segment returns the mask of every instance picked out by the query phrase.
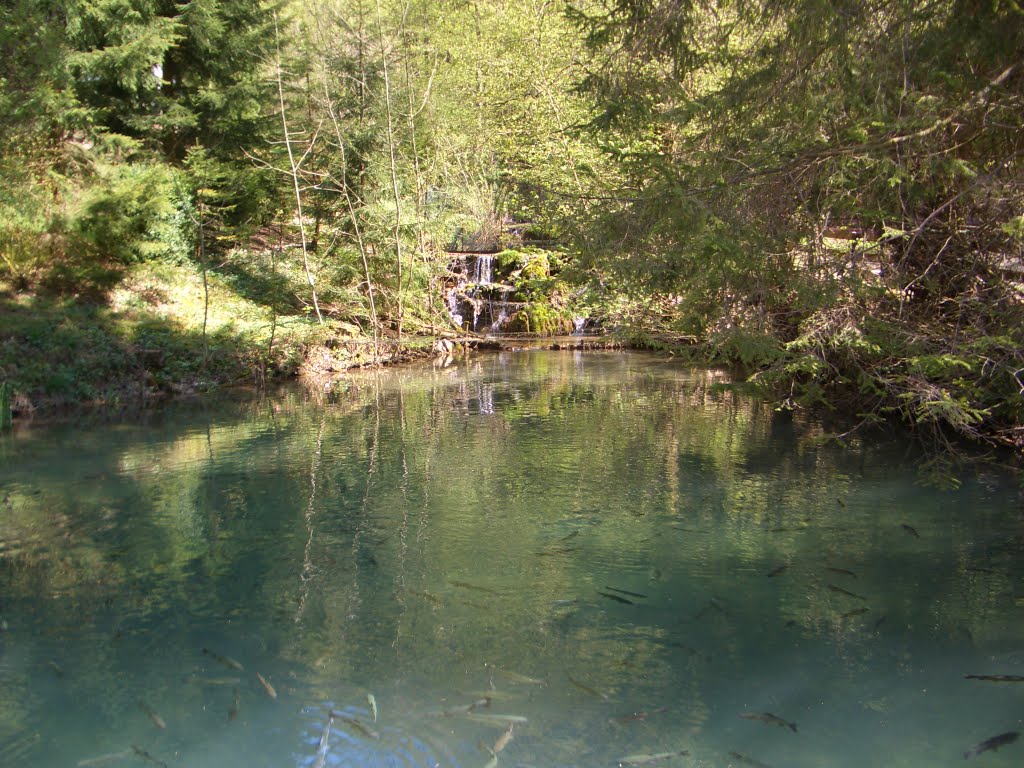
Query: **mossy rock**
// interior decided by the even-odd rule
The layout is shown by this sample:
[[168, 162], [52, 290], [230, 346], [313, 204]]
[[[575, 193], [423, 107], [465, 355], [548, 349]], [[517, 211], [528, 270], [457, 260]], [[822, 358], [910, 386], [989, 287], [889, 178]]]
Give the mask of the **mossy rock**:
[[548, 278], [550, 275], [550, 264], [545, 253], [531, 255], [527, 258], [521, 271], [521, 277], [525, 280], [535, 280]]
[[565, 312], [557, 310], [549, 304], [544, 302], [532, 303], [516, 314], [515, 319], [517, 323], [523, 323], [526, 327], [526, 332], [535, 333], [541, 335], [558, 335], [572, 332], [575, 326], [572, 317]]

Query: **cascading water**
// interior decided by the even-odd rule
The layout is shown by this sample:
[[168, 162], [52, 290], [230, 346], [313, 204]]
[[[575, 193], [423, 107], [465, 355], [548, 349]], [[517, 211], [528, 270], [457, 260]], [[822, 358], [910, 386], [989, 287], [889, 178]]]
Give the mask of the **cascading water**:
[[460, 310], [461, 304], [461, 296], [465, 295], [467, 287], [467, 279], [468, 267], [465, 257], [459, 256], [453, 260], [450, 268], [451, 274], [456, 277], [456, 283], [446, 290], [445, 301], [451, 320], [456, 327], [462, 328], [465, 321], [465, 317]]
[[458, 296], [461, 289], [458, 284], [447, 291], [446, 300], [446, 305], [451, 319], [454, 325], [461, 328], [465, 319], [459, 311], [459, 300]]
[[474, 271], [474, 283], [478, 286], [493, 284], [493, 255], [479, 255], [477, 258]]
[[[517, 288], [507, 283], [493, 254], [452, 254], [448, 287], [445, 293], [446, 307], [453, 324], [461, 329], [494, 334], [529, 331], [528, 302], [511, 300]], [[575, 317], [575, 335], [583, 335], [588, 321], [582, 317]]]
[[456, 283], [446, 291], [446, 305], [453, 323], [460, 328], [466, 323], [469, 309], [472, 313], [470, 328], [476, 332], [482, 316], [492, 317], [491, 328], [494, 329], [508, 319], [508, 314], [500, 308], [496, 315], [492, 304], [503, 302], [493, 302], [489, 294], [495, 290], [508, 291], [512, 289], [501, 286], [496, 289], [494, 281], [494, 256], [489, 254], [476, 255], [471, 267], [466, 257], [459, 257], [453, 262], [451, 270], [456, 279]]
[[[476, 260], [473, 277], [473, 283], [467, 289], [467, 294], [470, 298], [473, 306], [473, 318], [472, 327], [474, 331], [478, 330], [478, 324], [481, 306], [484, 296], [484, 289], [493, 284], [493, 255], [479, 255]], [[488, 309], [490, 309], [490, 303], [488, 299]]]
[[497, 316], [493, 320], [491, 328], [492, 332], [500, 332], [502, 328], [510, 319], [509, 310], [509, 302], [505, 301], [497, 302], [498, 310]]

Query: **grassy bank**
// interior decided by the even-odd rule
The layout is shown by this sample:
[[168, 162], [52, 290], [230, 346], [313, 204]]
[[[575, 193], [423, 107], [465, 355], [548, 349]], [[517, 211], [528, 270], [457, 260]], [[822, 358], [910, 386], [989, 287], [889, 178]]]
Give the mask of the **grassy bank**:
[[355, 328], [345, 323], [331, 322], [322, 327], [306, 313], [283, 314], [266, 296], [244, 291], [238, 274], [208, 274], [208, 305], [201, 272], [193, 265], [154, 261], [133, 265], [115, 288], [99, 300], [16, 291], [12, 285], [0, 281], [0, 380], [6, 382], [16, 416], [82, 405], [122, 407], [143, 404], [171, 396], [205, 391], [237, 384], [256, 384], [295, 375], [309, 350], [335, 336], [351, 336]]
[[[16, 291], [11, 284], [0, 281], [0, 426], [6, 399], [17, 418], [82, 406], [137, 409], [170, 397], [209, 392], [231, 386], [257, 386], [301, 375], [318, 382], [350, 367], [411, 360], [431, 354], [433, 339], [429, 334], [402, 340], [375, 338], [360, 328], [359, 304], [327, 291], [327, 321], [322, 327], [303, 303], [304, 277], [296, 262], [278, 263], [273, 271], [260, 268], [267, 254], [238, 252], [204, 277], [196, 264], [156, 260], [131, 265], [115, 287], [99, 299]], [[735, 328], [703, 336], [686, 334], [677, 323], [677, 300], [638, 302], [608, 300], [599, 319], [621, 346], [656, 350], [695, 364], [723, 364], [738, 370], [737, 380], [782, 409], [809, 409], [845, 425], [835, 432], [839, 439], [870, 429], [901, 424], [933, 451], [930, 480], [953, 478], [953, 458], [977, 454], [977, 448], [1007, 449], [1020, 460], [1020, 398], [1013, 373], [1020, 365], [1020, 338], [988, 338], [954, 349], [942, 344], [951, 334], [927, 335], [925, 326], [901, 335], [882, 322], [888, 313], [883, 301], [834, 329], [804, 321], [804, 332], [792, 339]], [[899, 349], [891, 349], [890, 339], [907, 339]]]

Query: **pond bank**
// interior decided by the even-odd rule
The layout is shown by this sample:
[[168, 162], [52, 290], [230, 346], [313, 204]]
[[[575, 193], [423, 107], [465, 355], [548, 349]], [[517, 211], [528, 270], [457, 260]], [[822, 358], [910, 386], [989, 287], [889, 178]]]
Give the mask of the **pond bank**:
[[132, 265], [114, 288], [101, 298], [24, 290], [0, 277], [0, 385], [4, 385], [8, 412], [18, 421], [65, 416], [88, 411], [138, 411], [172, 399], [204, 395], [237, 387], [259, 389], [311, 373], [318, 375], [371, 366], [401, 364], [438, 355], [456, 356], [476, 350], [495, 350], [554, 345], [558, 348], [596, 348], [630, 346], [609, 336], [551, 337], [520, 334], [496, 338], [447, 328], [444, 317], [406, 322], [409, 333], [399, 340], [385, 328], [375, 341], [365, 318], [346, 315], [340, 304], [332, 307], [323, 326], [300, 307], [273, 304], [226, 274], [209, 273], [208, 296], [196, 266], [156, 261]]
[[603, 350], [632, 348], [631, 344], [615, 336], [580, 335], [576, 336], [542, 336], [534, 334], [481, 335], [458, 335], [446, 333], [435, 337], [416, 337], [399, 341], [366, 339], [362, 338], [338, 340], [310, 350], [298, 372], [298, 379], [318, 390], [336, 377], [352, 370], [406, 364], [432, 358], [441, 366], [447, 366], [458, 360], [478, 352], [515, 352], [531, 350]]
[[530, 334], [487, 336], [442, 332], [395, 339], [348, 335], [343, 328], [322, 329], [281, 322], [275, 347], [255, 343], [244, 335], [212, 334], [204, 351], [201, 338], [148, 320], [132, 322], [98, 306], [62, 305], [33, 299], [22, 312], [14, 303], [0, 302], [0, 316], [9, 332], [2, 337], [4, 357], [0, 362], [0, 384], [4, 384], [4, 413], [15, 425], [41, 419], [58, 419], [95, 411], [135, 412], [176, 399], [200, 397], [240, 388], [259, 392], [271, 385], [297, 379], [312, 382], [357, 369], [401, 365], [437, 358], [442, 362], [478, 352], [535, 349], [578, 350], [634, 348], [632, 343], [614, 336], [542, 336]]

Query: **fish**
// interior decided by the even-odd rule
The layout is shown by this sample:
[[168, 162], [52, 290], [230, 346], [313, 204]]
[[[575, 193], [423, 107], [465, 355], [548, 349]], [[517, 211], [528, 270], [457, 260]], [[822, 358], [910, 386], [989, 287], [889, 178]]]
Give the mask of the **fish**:
[[633, 592], [605, 585], [604, 589], [621, 594], [639, 598], [646, 598], [649, 597], [645, 594]]
[[443, 716], [450, 717], [467, 714], [479, 708], [485, 707], [489, 707], [491, 703], [491, 697], [487, 696], [478, 699], [467, 705], [462, 705], [443, 710], [441, 713]]
[[321, 736], [318, 747], [316, 759], [312, 768], [321, 768], [325, 765], [329, 744], [329, 739], [333, 723], [333, 716], [329, 715]]
[[795, 733], [797, 732], [797, 724], [786, 720], [771, 713], [749, 712], [744, 712], [739, 714], [740, 718], [762, 722], [768, 724], [775, 725], [788, 728]]
[[558, 547], [547, 549], [534, 553], [537, 556], [554, 556], [568, 554], [577, 551], [577, 548], [571, 547]]
[[277, 699], [277, 693], [273, 686], [258, 672], [256, 672], [256, 677], [264, 689], [268, 696], [272, 699]]
[[864, 614], [870, 611], [870, 609], [866, 607], [855, 609], [842, 614], [841, 614], [840, 618], [849, 618]]
[[513, 737], [514, 722], [509, 722], [509, 723], [506, 729], [497, 739], [492, 749], [492, 753], [495, 755], [503, 751], [512, 739]]
[[239, 712], [240, 698], [239, 692], [237, 688], [234, 689], [233, 701], [228, 713], [228, 718], [230, 722], [237, 718]]
[[237, 685], [241, 683], [241, 677], [203, 677], [192, 674], [182, 678], [183, 682], [188, 683], [192, 683], [200, 685], [210, 685], [214, 686], [229, 685]]
[[366, 725], [356, 718], [331, 709], [330, 716], [350, 726], [359, 731], [364, 735], [371, 739], [380, 740], [380, 734]]
[[990, 738], [978, 744], [963, 754], [965, 759], [976, 756], [988, 751], [995, 751], [1002, 747], [1010, 744], [1016, 742], [1019, 737], [1019, 732], [1015, 731], [1009, 731]]
[[581, 690], [591, 695], [606, 700], [610, 699], [607, 695], [591, 687], [567, 674], [568, 681]]
[[484, 698], [491, 700], [505, 700], [517, 698], [522, 698], [525, 694], [521, 691], [516, 690], [506, 691], [500, 691], [493, 688], [491, 690], [485, 691], [458, 691], [459, 695], [463, 696], [472, 697], [474, 700]]
[[229, 668], [239, 671], [245, 670], [241, 663], [227, 656], [218, 654], [204, 647], [202, 649], [202, 653], [209, 656], [220, 663]]
[[660, 707], [649, 712], [647, 711], [639, 711], [616, 717], [611, 719], [611, 722], [625, 723], [647, 719], [650, 715], [660, 713], [667, 711], [668, 707]]
[[579, 530], [575, 530], [557, 540], [560, 542], [571, 540], [579, 534]]
[[440, 598], [428, 592], [410, 589], [406, 592], [415, 596], [420, 597], [435, 605], [439, 606], [443, 604]]
[[504, 670], [497, 668], [493, 668], [495, 672], [509, 680], [516, 683], [536, 685], [545, 685], [546, 681], [539, 679], [526, 676], [512, 671]]
[[121, 760], [135, 753], [131, 750], [125, 750], [120, 752], [106, 754], [91, 758], [79, 760], [76, 764], [76, 768], [92, 768], [96, 766], [102, 766], [114, 761]]
[[378, 709], [376, 699], [372, 693], [367, 693], [367, 700], [373, 720], [376, 724], [378, 717]]
[[687, 750], [677, 750], [679, 751], [664, 752], [648, 754], [634, 754], [616, 759], [619, 766], [642, 766], [665, 760], [675, 756], [684, 756], [689, 754]]
[[846, 507], [846, 503], [840, 498], [836, 498], [836, 500], [840, 507], [844, 508], [845, 509]]
[[884, 614], [874, 623], [873, 628], [877, 630], [882, 624], [886, 622], [888, 615]]
[[628, 599], [614, 594], [597, 590], [598, 594], [605, 597], [624, 604], [633, 605], [635, 604], [634, 601]]
[[919, 534], [916, 529], [911, 526], [907, 524], [903, 523], [901, 527], [904, 531], [915, 538], [920, 538]]
[[132, 749], [134, 754], [143, 760], [158, 766], [161, 768], [167, 768], [167, 764], [151, 755], [151, 754], [137, 746], [132, 745]]
[[166, 723], [156, 712], [143, 701], [139, 700], [138, 703], [139, 708], [144, 712], [158, 729], [162, 730], [166, 730]]
[[964, 676], [965, 679], [970, 679], [993, 682], [1024, 682], [1024, 676], [1020, 675], [979, 675], [969, 674]]
[[826, 570], [839, 574], [849, 576], [853, 578], [858, 578], [856, 574], [852, 571], [847, 569], [827, 566]]
[[56, 677], [61, 678], [64, 676], [64, 672], [63, 668], [54, 661], [49, 659], [48, 665], [53, 671]]
[[735, 751], [730, 751], [728, 756], [737, 761], [752, 766], [755, 768], [770, 768], [766, 764], [755, 759]]
[[862, 600], [866, 600], [865, 597], [835, 585], [829, 584], [827, 586], [830, 591], [841, 594], [858, 599]]
[[456, 580], [450, 580], [449, 583], [454, 586], [477, 591], [493, 595], [498, 595], [498, 592], [490, 588], [478, 585], [475, 585], [467, 582]]
[[783, 564], [778, 566], [768, 573], [766, 575], [767, 578], [771, 578], [779, 575], [786, 571], [790, 567], [789, 564]]
[[695, 620], [700, 619], [713, 610], [715, 610], [724, 615], [728, 616], [729, 612], [724, 606], [721, 600], [715, 597], [711, 597], [708, 602], [708, 604], [697, 613], [694, 617]]
[[525, 716], [510, 714], [469, 712], [465, 715], [467, 719], [474, 720], [478, 722], [487, 723], [494, 725], [506, 726], [510, 723], [519, 724], [525, 724], [529, 721]]

